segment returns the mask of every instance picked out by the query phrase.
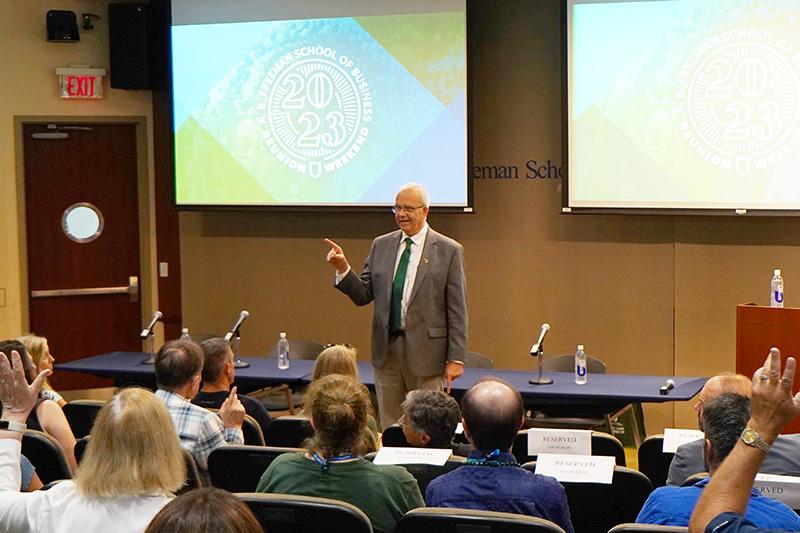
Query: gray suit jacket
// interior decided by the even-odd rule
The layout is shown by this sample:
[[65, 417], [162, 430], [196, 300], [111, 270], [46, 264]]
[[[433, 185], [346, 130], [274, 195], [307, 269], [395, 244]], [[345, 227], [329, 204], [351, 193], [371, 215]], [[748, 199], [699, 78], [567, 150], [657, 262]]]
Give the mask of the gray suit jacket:
[[[787, 434], [778, 436], [764, 460], [759, 471], [763, 473], [791, 475], [800, 475], [800, 434]], [[667, 484], [680, 486], [687, 478], [693, 474], [706, 471], [703, 454], [703, 438], [685, 444], [679, 447], [671, 462], [668, 475]]]
[[[456, 241], [436, 232], [429, 227], [405, 316], [406, 352], [414, 375], [423, 377], [443, 374], [446, 361], [463, 361], [466, 353], [467, 332], [466, 281], [464, 267], [463, 247]], [[338, 283], [337, 288], [349, 296], [356, 305], [362, 306], [374, 301], [374, 311], [372, 329], [372, 360], [375, 367], [384, 367], [389, 339], [389, 321], [392, 281], [402, 230], [397, 230], [374, 239], [360, 278], [352, 270]]]

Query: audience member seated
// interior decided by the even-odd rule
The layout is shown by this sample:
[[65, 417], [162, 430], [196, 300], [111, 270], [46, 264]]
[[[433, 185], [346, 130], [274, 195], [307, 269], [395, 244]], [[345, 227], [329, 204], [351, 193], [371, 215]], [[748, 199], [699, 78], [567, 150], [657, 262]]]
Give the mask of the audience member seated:
[[442, 391], [418, 389], [409, 392], [401, 406], [403, 414], [398, 422], [408, 443], [415, 447], [442, 448], [451, 448], [456, 455], [467, 456], [469, 452], [469, 445], [454, 443], [453, 438], [457, 425], [461, 418], [461, 413], [457, 402], [449, 395]]
[[[357, 349], [351, 345], [347, 344], [336, 344], [334, 345], [327, 345], [317, 357], [312, 373], [312, 382], [328, 375], [335, 374], [351, 377], [355, 381], [360, 383], [360, 380], [357, 363]], [[368, 428], [373, 436], [375, 441], [371, 444], [373, 449], [378, 449], [380, 441], [380, 434], [377, 422], [375, 418], [375, 411], [370, 397], [370, 410], [368, 418]]]
[[[800, 434], [780, 435], [770, 450], [761, 467], [761, 472], [773, 474], [800, 475]], [[740, 394], [749, 398], [751, 394], [751, 386], [750, 379], [743, 375], [730, 373], [723, 373], [708, 380], [699, 394], [697, 403], [693, 406], [698, 415], [698, 428], [703, 431], [701, 419], [704, 406], [718, 396], [724, 393], [729, 392]], [[667, 481], [667, 485], [680, 486], [685, 482], [688, 477], [696, 473], [705, 471], [703, 456], [704, 442], [702, 438], [679, 447], [670, 465]]]
[[[27, 423], [28, 429], [34, 429], [47, 433], [56, 439], [63, 449], [68, 462], [73, 472], [77, 471], [77, 462], [75, 458], [74, 451], [76, 440], [61, 407], [54, 401], [46, 398], [40, 391], [35, 405], [31, 411]], [[31, 382], [35, 379], [38, 373], [25, 347], [21, 342], [14, 340], [0, 341], [0, 350], [10, 359], [11, 350], [15, 350], [20, 354], [26, 378]]]
[[768, 531], [754, 525], [743, 515], [750, 502], [753, 482], [761, 464], [778, 435], [790, 421], [800, 415], [800, 393], [792, 396], [792, 386], [794, 382], [796, 362], [792, 356], [787, 358], [786, 367], [781, 378], [781, 356], [778, 348], [772, 348], [763, 366], [754, 373], [752, 385], [752, 415], [746, 425], [746, 430], [736, 444], [733, 450], [714, 475], [697, 504], [689, 526], [690, 533], [751, 533]]
[[124, 389], [99, 411], [81, 467], [74, 480], [62, 481], [46, 491], [20, 494], [20, 457], [22, 430], [30, 412], [35, 405], [46, 372], [41, 372], [29, 387], [20, 356], [15, 350], [12, 354], [13, 370], [5, 356], [0, 358], [0, 400], [3, 404], [2, 418], [7, 428], [0, 431], [0, 531], [49, 533], [54, 532], [92, 532], [140, 533], [161, 508], [171, 500], [171, 494], [184, 483], [185, 464], [169, 413], [150, 391], [136, 388]]
[[370, 437], [367, 426], [370, 398], [366, 388], [349, 377], [333, 374], [314, 381], [307, 390], [305, 402], [306, 410], [310, 415], [315, 434], [309, 442], [306, 453], [285, 453], [274, 460], [262, 476], [257, 489], [261, 492], [306, 495], [338, 499], [359, 507], [370, 519], [376, 532], [390, 532], [399, 518], [409, 510], [424, 505], [418, 486], [414, 478], [402, 467], [390, 465], [375, 465], [361, 456], [370, 450]]
[[192, 454], [203, 477], [208, 481], [208, 457], [213, 449], [228, 444], [243, 444], [243, 434], [241, 428], [244, 418], [245, 410], [238, 398], [235, 386], [221, 406], [218, 414], [192, 404], [190, 400], [195, 397], [199, 390], [203, 365], [202, 349], [194, 342], [187, 340], [175, 340], [166, 343], [159, 351], [155, 360], [155, 372], [158, 389], [155, 395], [165, 403], [171, 415], [182, 446]]
[[[31, 333], [28, 333], [17, 339], [25, 346], [33, 362], [37, 372], [48, 370], [53, 371], [54, 358], [50, 352], [48, 342], [45, 337], [38, 336]], [[67, 403], [60, 394], [53, 389], [48, 380], [45, 380], [40, 394], [45, 398], [56, 402], [62, 407]]]
[[[202, 390], [193, 398], [192, 403], [205, 408], [219, 409], [228, 397], [235, 378], [234, 355], [229, 342], [221, 338], [213, 338], [203, 341], [200, 345], [203, 351]], [[256, 399], [241, 394], [237, 395], [244, 408], [246, 413], [254, 418], [264, 434], [271, 419], [264, 405]]]
[[515, 513], [544, 518], [557, 524], [569, 533], [573, 531], [565, 491], [562, 485], [552, 477], [540, 475], [521, 468], [510, 451], [517, 433], [524, 421], [524, 409], [521, 395], [511, 385], [497, 378], [485, 378], [474, 385], [465, 393], [461, 406], [463, 428], [471, 449], [465, 465], [435, 479], [427, 487], [425, 499], [429, 507], [447, 507]]
[[264, 533], [260, 524], [248, 506], [229, 492], [215, 488], [203, 488], [190, 491], [178, 497], [162, 508], [149, 524], [144, 533]]
[[[750, 403], [747, 397], [734, 393], [723, 393], [704, 405], [702, 413], [702, 426], [705, 431], [704, 451], [707, 468], [712, 478], [717, 470], [736, 444], [750, 417]], [[649, 496], [637, 518], [637, 523], [656, 524], [678, 526], [688, 526], [690, 517], [697, 502], [710, 480], [706, 477], [692, 486], [684, 487], [675, 487], [667, 486], [658, 488]], [[761, 495], [757, 489], [751, 493], [745, 517], [750, 521], [760, 527], [800, 530], [800, 518], [791, 508], [776, 500]]]
[[32, 464], [24, 455], [21, 455], [20, 460], [21, 479], [20, 490], [23, 492], [31, 492], [40, 489], [43, 485], [40, 479], [36, 473], [35, 467]]

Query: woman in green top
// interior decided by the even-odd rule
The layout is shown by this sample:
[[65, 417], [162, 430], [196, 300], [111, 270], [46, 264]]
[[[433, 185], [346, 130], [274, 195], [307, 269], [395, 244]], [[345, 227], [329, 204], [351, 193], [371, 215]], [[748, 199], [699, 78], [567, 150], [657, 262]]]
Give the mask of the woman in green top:
[[369, 517], [376, 532], [392, 531], [397, 520], [410, 509], [425, 506], [416, 481], [403, 467], [387, 465], [375, 465], [361, 456], [370, 449], [371, 439], [367, 427], [370, 400], [366, 387], [345, 376], [333, 374], [313, 382], [306, 393], [305, 401], [315, 432], [314, 437], [308, 441], [305, 453], [281, 455], [267, 468], [258, 485], [258, 492], [294, 494], [324, 497], [342, 500], [357, 506]]

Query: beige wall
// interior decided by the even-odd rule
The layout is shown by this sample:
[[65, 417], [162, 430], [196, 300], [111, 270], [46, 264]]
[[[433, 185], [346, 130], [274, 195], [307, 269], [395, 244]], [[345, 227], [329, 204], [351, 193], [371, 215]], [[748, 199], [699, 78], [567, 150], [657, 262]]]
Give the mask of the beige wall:
[[[63, 100], [58, 97], [55, 69], [73, 64], [89, 64], [93, 67], [108, 68], [107, 2], [99, 0], [63, 0], [56, 3], [39, 0], [27, 0], [23, 2], [4, 2], [3, 14], [0, 18], [0, 96], [0, 196], [3, 208], [0, 212], [0, 337], [17, 336], [27, 323], [22, 288], [25, 259], [20, 254], [20, 234], [24, 231], [18, 186], [17, 160], [14, 118], [22, 116], [47, 118], [73, 116], [107, 117], [112, 116], [145, 117], [148, 124], [145, 143], [148, 150], [143, 159], [144, 178], [152, 183], [152, 127], [151, 95], [149, 91], [123, 91], [109, 88], [107, 78], [104, 83], [106, 97], [100, 101], [82, 100]], [[50, 43], [46, 41], [45, 16], [49, 9], [71, 10], [78, 14], [90, 12], [102, 15], [94, 31], [82, 31], [80, 43]], [[145, 271], [155, 258], [145, 258]], [[149, 188], [147, 184], [143, 184], [143, 190]]]
[[[549, 355], [573, 352], [577, 343], [585, 344], [588, 352], [605, 360], [612, 372], [652, 374], [707, 375], [734, 368], [735, 304], [746, 301], [766, 303], [772, 267], [783, 267], [791, 305], [793, 280], [798, 278], [797, 222], [790, 219], [747, 219], [657, 216], [561, 216], [559, 180], [526, 180], [525, 163], [528, 159], [560, 161], [560, 86], [559, 1], [481, 2], [472, 61], [475, 165], [519, 165], [521, 178], [516, 180], [475, 180], [475, 215], [433, 214], [429, 220], [435, 228], [463, 242], [466, 251], [470, 321], [469, 349], [492, 355], [498, 367], [534, 370], [528, 351], [542, 321], [553, 325], [546, 348]], [[252, 315], [242, 330], [244, 354], [266, 353], [284, 329], [291, 338], [352, 342], [368, 353], [371, 308], [356, 308], [332, 287], [332, 270], [324, 261], [326, 235], [339, 240], [354, 265], [361, 265], [374, 235], [393, 229], [391, 213], [182, 213], [183, 322], [194, 332], [224, 332], [243, 307]], [[108, 99], [98, 104], [62, 102], [54, 96], [53, 68], [79, 60], [107, 66], [103, 29], [76, 48], [45, 43], [42, 37], [45, 2], [35, 1], [2, 20], [3, 50], [18, 51], [2, 80], [5, 94], [10, 80], [37, 80], [31, 87], [15, 87], [0, 106], [5, 122], [0, 139], [3, 174], [0, 195], [15, 199], [12, 114], [150, 114], [149, 94], [110, 90]], [[16, 216], [13, 209], [0, 213], [0, 256], [0, 286], [8, 290], [6, 307], [0, 308], [0, 333], [10, 335], [20, 322]], [[647, 407], [648, 431], [655, 432], [670, 424], [694, 426], [689, 403]], [[99, 2], [64, 2], [58, 9], [104, 9]]]

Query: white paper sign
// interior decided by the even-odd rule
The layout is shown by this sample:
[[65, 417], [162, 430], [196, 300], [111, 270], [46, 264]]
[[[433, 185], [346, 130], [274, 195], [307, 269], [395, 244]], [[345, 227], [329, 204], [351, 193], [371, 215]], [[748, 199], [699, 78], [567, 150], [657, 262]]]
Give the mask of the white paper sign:
[[374, 458], [373, 463], [377, 465], [425, 464], [443, 466], [452, 454], [452, 449], [423, 448], [405, 447], [382, 447], [377, 453]]
[[546, 454], [540, 454], [537, 459], [536, 468], [536, 473], [551, 476], [562, 482], [604, 483], [608, 485], [612, 483], [615, 461], [615, 457], [605, 456]]
[[547, 453], [553, 454], [591, 455], [591, 431], [587, 430], [574, 430], [532, 428], [528, 430], [528, 455], [535, 455]]
[[463, 434], [463, 424], [460, 422], [458, 422], [458, 423], [455, 430], [455, 434]]
[[665, 453], [675, 453], [678, 447], [689, 442], [704, 438], [704, 434], [702, 431], [691, 429], [681, 429], [665, 428], [662, 451]]
[[800, 477], [769, 474], [757, 474], [754, 483], [754, 488], [758, 489], [762, 496], [768, 497], [782, 502], [794, 509], [800, 509]]

